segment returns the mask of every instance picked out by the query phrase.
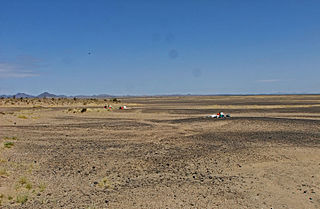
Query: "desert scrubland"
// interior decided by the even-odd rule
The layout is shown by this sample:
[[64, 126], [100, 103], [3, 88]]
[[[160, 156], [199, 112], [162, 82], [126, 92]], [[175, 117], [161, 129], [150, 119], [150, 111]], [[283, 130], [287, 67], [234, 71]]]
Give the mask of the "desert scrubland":
[[[143, 97], [121, 98], [117, 100], [103, 99], [50, 99], [0, 99], [0, 208], [169, 208], [320, 208], [320, 95], [301, 95], [269, 96], [223, 96]], [[220, 111], [231, 114], [231, 118], [223, 119], [215, 119], [205, 117]], [[113, 109], [105, 109], [104, 105], [112, 105]], [[127, 109], [119, 110], [121, 105], [127, 105]]]

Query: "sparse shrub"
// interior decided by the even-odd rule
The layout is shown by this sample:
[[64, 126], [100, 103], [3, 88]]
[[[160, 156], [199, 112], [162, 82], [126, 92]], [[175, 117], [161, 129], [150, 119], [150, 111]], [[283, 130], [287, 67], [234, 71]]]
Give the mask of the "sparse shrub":
[[43, 192], [46, 188], [45, 184], [43, 183], [42, 183], [38, 186], [40, 190], [40, 192]]
[[112, 188], [113, 186], [109, 179], [106, 177], [105, 177], [99, 181], [98, 184], [99, 187]]
[[27, 181], [26, 177], [22, 177], [19, 179], [19, 183], [22, 185], [26, 184], [27, 182]]
[[19, 115], [18, 118], [23, 119], [29, 119], [24, 115]]
[[4, 142], [4, 147], [6, 148], [10, 148], [15, 145], [14, 144], [13, 142]]
[[120, 103], [122, 101], [118, 100], [120, 99], [114, 98], [110, 100], [115, 103]]
[[18, 195], [16, 200], [17, 202], [18, 203], [23, 204], [27, 202], [28, 200], [28, 196], [26, 195]]
[[8, 200], [12, 200], [13, 198], [13, 197], [9, 195], [8, 198]]
[[19, 139], [15, 136], [11, 137], [6, 136], [5, 135], [4, 140], [17, 140]]
[[1, 168], [0, 171], [0, 176], [8, 176], [8, 174], [6, 170], [7, 169]]
[[25, 188], [29, 190], [32, 189], [32, 184], [28, 182], [28, 184], [27, 182]]

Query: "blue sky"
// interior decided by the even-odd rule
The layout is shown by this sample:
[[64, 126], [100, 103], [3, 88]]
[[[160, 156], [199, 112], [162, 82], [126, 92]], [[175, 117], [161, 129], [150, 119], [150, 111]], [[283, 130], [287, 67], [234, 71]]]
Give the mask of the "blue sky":
[[93, 94], [142, 95], [187, 93], [196, 94], [255, 93], [320, 93], [320, 1], [316, 0], [203, 0], [138, 0], [134, 1], [82, 0], [0, 0], [0, 94], [10, 94], [21, 92], [36, 94], [46, 91], [58, 94], [74, 95], [79, 94]]

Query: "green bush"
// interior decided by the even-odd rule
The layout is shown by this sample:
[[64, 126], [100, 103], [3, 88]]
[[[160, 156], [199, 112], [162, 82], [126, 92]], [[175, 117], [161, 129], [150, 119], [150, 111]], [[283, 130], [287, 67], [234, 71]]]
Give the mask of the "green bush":
[[13, 142], [4, 142], [4, 147], [9, 148], [10, 148], [15, 145], [14, 144]]

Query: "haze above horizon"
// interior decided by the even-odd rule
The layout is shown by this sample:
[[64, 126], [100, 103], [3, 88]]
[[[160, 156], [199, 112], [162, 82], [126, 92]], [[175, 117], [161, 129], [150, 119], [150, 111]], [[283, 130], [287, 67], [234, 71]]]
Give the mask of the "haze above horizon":
[[34, 0], [27, 1], [9, 0], [0, 0], [0, 95], [20, 92], [37, 95], [45, 91], [56, 94], [75, 95], [84, 94], [139, 95], [180, 94], [248, 94], [297, 93], [319, 93], [320, 61], [320, 0], [271, 0], [259, 1], [245, 0], [241, 1], [233, 0], [219, 1], [215, 0], [163, 1], [121, 1], [95, 0], [91, 1], [77, 0], [64, 1]]

